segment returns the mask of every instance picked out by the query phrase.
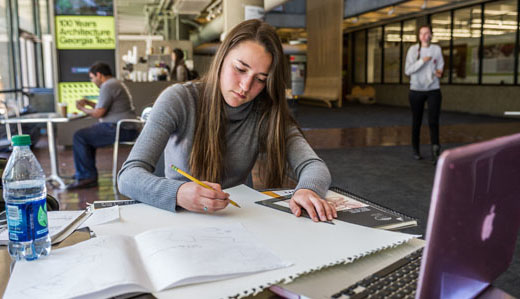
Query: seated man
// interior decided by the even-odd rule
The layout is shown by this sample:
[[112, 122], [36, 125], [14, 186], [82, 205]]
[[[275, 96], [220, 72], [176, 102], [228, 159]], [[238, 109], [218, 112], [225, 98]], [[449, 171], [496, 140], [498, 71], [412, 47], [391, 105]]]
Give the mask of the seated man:
[[[99, 119], [98, 123], [86, 128], [78, 130], [74, 135], [73, 140], [73, 150], [74, 162], [76, 170], [75, 177], [75, 181], [67, 186], [67, 189], [73, 189], [93, 187], [98, 185], [97, 179], [98, 175], [95, 163], [95, 158], [96, 148], [106, 146], [114, 143], [115, 139], [117, 122], [121, 119], [132, 118], [136, 118], [135, 110], [131, 96], [125, 85], [112, 77], [112, 73], [110, 68], [107, 64], [99, 62], [91, 66], [89, 70], [89, 77], [94, 84], [100, 88], [99, 98], [97, 104], [84, 98], [75, 102], [78, 109], [91, 116]], [[135, 139], [137, 135], [137, 130], [133, 124], [126, 124], [120, 131], [120, 141], [129, 141]]]

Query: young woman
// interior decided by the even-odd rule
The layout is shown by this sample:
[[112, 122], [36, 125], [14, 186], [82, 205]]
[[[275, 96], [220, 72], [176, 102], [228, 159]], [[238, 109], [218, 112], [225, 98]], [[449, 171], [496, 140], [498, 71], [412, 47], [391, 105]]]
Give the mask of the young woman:
[[179, 82], [183, 82], [188, 80], [188, 71], [186, 65], [185, 67], [184, 58], [184, 54], [182, 50], [178, 48], [174, 48], [171, 54], [172, 63], [172, 67], [170, 75], [171, 80], [174, 81]]
[[440, 89], [440, 79], [443, 73], [444, 63], [441, 48], [437, 45], [431, 44], [432, 32], [430, 26], [424, 25], [419, 28], [419, 39], [420, 43], [409, 48], [406, 58], [405, 73], [411, 77], [410, 82], [409, 100], [412, 112], [412, 135], [413, 157], [417, 160], [423, 159], [420, 153], [420, 130], [425, 102], [428, 102], [428, 122], [430, 130], [430, 136], [432, 147], [432, 161], [436, 162], [440, 153], [439, 136], [439, 119], [442, 97]]
[[[129, 197], [173, 212], [178, 207], [197, 212], [214, 212], [225, 208], [229, 204], [228, 195], [222, 189], [247, 182], [258, 157], [262, 163], [260, 174], [269, 187], [279, 187], [290, 172], [298, 181], [294, 195], [290, 202], [291, 211], [300, 217], [302, 208], [306, 210], [314, 221], [325, 221], [337, 217], [336, 212], [323, 198], [331, 182], [330, 174], [324, 162], [317, 156], [303, 137], [299, 129], [289, 114], [285, 94], [285, 86], [287, 79], [286, 64], [280, 41], [274, 29], [267, 24], [257, 20], [250, 20], [237, 25], [227, 36], [218, 50], [207, 74], [201, 81], [174, 85], [162, 92], [156, 102], [144, 128], [119, 174], [119, 191]], [[217, 191], [207, 189], [188, 180], [170, 168], [172, 164], [205, 181]], [[165, 159], [166, 178], [153, 176], [154, 168], [163, 150]]]

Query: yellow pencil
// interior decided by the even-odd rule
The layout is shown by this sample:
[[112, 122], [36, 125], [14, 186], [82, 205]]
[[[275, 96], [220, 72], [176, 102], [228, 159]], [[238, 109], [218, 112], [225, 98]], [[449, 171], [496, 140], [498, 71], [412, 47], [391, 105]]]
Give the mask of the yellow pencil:
[[[187, 178], [192, 181], [208, 189], [216, 190], [208, 185], [200, 181], [187, 173], [173, 165], [171, 165], [171, 168]], [[237, 204], [237, 203], [230, 199], [229, 198], [230, 203], [235, 206], [239, 208], [241, 207]]]

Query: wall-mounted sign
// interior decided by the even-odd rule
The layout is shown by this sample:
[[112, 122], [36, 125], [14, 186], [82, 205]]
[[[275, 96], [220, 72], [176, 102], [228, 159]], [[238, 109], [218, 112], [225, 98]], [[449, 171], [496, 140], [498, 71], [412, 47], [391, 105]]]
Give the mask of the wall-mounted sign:
[[110, 16], [55, 16], [56, 28], [56, 37], [57, 49], [61, 50], [72, 49], [115, 49], [116, 45], [114, 17]]

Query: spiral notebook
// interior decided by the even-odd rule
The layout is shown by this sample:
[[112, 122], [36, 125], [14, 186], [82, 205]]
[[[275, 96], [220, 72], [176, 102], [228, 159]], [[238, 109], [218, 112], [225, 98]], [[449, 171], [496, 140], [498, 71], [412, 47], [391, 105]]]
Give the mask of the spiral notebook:
[[[337, 220], [343, 221], [369, 227], [390, 230], [398, 230], [410, 227], [417, 226], [417, 220], [411, 217], [374, 203], [360, 196], [337, 187], [331, 187], [327, 193], [325, 198], [331, 205], [335, 207], [338, 215]], [[283, 196], [255, 202], [258, 204], [273, 208], [284, 212], [291, 213], [289, 206], [289, 201], [292, 194]], [[309, 217], [306, 213], [302, 213], [302, 216]]]

